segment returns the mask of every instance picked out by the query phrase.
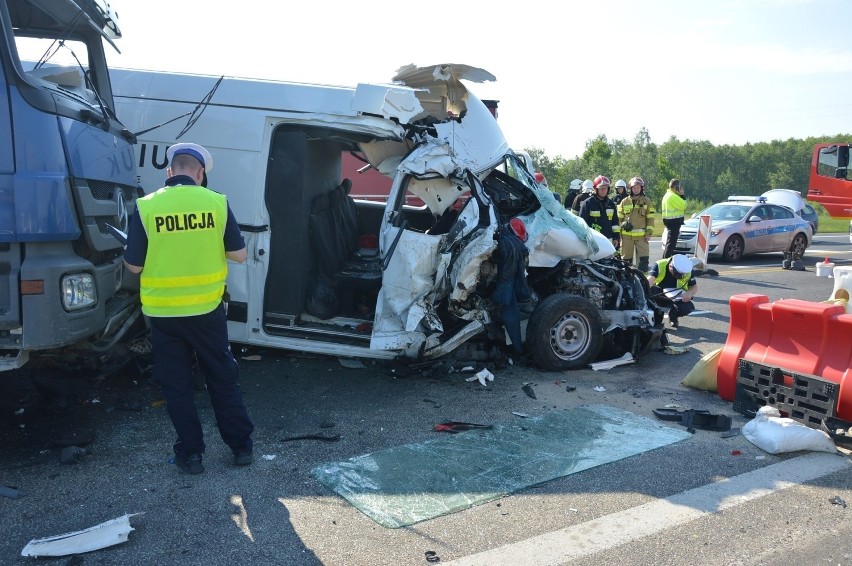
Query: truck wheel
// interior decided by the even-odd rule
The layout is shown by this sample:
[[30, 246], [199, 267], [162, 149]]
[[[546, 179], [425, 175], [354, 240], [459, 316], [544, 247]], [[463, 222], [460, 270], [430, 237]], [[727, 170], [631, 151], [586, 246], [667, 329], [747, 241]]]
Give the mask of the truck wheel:
[[732, 235], [727, 241], [723, 250], [723, 259], [732, 263], [736, 263], [742, 259], [744, 250], [744, 240], [738, 235]]
[[541, 302], [531, 316], [527, 327], [526, 342], [533, 360], [542, 369], [556, 371], [583, 368], [596, 359], [603, 341], [601, 318], [597, 308], [587, 300], [581, 297], [564, 293], [558, 293], [548, 297]]

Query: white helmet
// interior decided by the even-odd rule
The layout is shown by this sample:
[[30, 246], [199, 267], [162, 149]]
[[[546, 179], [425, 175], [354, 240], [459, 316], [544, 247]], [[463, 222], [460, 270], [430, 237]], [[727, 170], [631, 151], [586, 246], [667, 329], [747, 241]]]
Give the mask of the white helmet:
[[582, 192], [585, 193], [592, 194], [594, 191], [593, 183], [591, 179], [586, 179], [582, 184]]
[[579, 179], [573, 179], [569, 185], [569, 189], [578, 191], [580, 190], [582, 185], [582, 181]]
[[615, 184], [615, 187], [618, 188], [627, 188], [627, 184], [623, 179], [619, 179]]
[[672, 256], [671, 263], [674, 270], [678, 272], [681, 277], [686, 276], [691, 274], [693, 266], [691, 260], [685, 255], [681, 254], [677, 254]]

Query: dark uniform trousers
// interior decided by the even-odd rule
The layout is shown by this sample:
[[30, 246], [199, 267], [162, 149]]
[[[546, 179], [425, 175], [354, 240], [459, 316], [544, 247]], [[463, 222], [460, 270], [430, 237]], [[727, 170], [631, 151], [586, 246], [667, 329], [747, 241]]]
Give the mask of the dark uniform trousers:
[[203, 453], [205, 448], [202, 429], [195, 402], [192, 372], [194, 351], [205, 380], [221, 438], [234, 451], [250, 451], [252, 447], [251, 435], [254, 426], [244, 405], [238, 381], [238, 365], [231, 352], [227, 332], [224, 305], [220, 304], [216, 309], [204, 315], [176, 317], [150, 317], [153, 352], [155, 360], [154, 381], [159, 385], [167, 403], [167, 410], [178, 436], [174, 449], [177, 454]]

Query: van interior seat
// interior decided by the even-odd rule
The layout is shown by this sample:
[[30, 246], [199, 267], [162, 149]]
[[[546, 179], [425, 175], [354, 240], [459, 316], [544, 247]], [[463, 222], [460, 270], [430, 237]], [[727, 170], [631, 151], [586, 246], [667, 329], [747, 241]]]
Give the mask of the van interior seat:
[[349, 195], [351, 184], [350, 179], [344, 179], [342, 183], [329, 192], [317, 196], [312, 201], [309, 223], [311, 243], [319, 273], [331, 284], [337, 283], [360, 288], [378, 288], [381, 284], [382, 274], [380, 257], [377, 250], [361, 251], [359, 247], [358, 211], [354, 201]]

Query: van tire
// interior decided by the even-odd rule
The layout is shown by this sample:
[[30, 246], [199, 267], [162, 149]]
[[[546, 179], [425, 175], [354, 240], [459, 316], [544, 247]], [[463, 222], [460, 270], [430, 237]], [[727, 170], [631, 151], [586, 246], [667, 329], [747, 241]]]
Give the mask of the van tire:
[[557, 371], [584, 368], [596, 359], [603, 343], [601, 315], [591, 302], [582, 297], [565, 293], [558, 293], [548, 297], [541, 302], [531, 316], [527, 327], [526, 340], [527, 346], [533, 361], [538, 367], [546, 370]]

